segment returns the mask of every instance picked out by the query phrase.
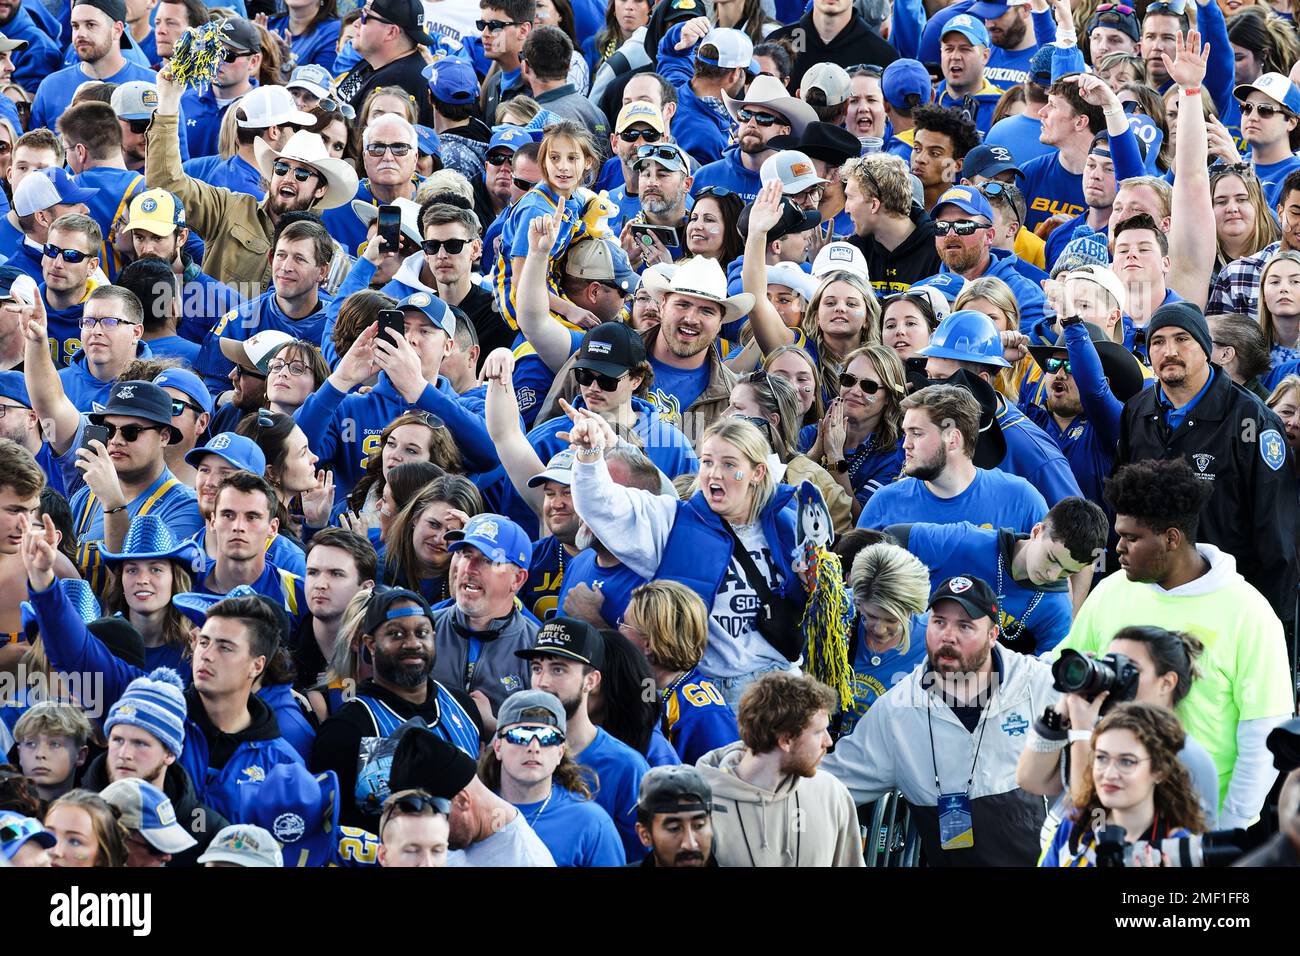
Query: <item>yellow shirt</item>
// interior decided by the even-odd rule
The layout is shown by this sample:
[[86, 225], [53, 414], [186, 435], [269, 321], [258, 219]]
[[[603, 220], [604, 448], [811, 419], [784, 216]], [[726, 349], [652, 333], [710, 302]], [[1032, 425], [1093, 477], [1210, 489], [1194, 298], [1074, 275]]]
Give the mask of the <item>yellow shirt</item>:
[[1013, 244], [1013, 251], [1021, 259], [1047, 271], [1045, 263], [1045, 241], [1037, 236], [1032, 232], [1022, 227], [1019, 231]]

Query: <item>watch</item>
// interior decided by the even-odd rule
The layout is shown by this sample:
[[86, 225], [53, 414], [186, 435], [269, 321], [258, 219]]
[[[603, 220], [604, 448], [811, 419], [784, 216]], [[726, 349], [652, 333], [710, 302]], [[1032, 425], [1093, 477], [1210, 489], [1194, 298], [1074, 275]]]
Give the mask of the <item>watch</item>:
[[848, 459], [842, 459], [834, 463], [833, 467], [835, 471], [841, 474], [849, 473], [850, 465]]
[[1083, 318], [1078, 314], [1059, 318], [1059, 323], [1062, 328], [1070, 326], [1083, 324]]

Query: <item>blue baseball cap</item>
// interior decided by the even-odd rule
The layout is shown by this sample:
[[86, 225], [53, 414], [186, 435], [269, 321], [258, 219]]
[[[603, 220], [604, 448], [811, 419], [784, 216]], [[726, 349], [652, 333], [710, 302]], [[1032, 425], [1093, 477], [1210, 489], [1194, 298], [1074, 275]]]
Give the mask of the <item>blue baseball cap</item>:
[[1016, 163], [1010, 151], [1004, 146], [998, 145], [980, 144], [969, 151], [963, 161], [962, 176], [969, 178], [980, 176], [991, 179], [1006, 171], [1012, 171], [1023, 180], [1024, 174]]
[[4, 398], [30, 409], [32, 405], [28, 392], [23, 374], [16, 371], [0, 372], [0, 398]]
[[320, 99], [329, 97], [333, 78], [328, 69], [317, 64], [307, 64], [296, 67], [293, 72], [289, 81], [286, 85], [287, 89], [299, 88], [304, 90]]
[[970, 16], [984, 20], [990, 20], [997, 19], [1006, 13], [1010, 7], [1008, 3], [995, 0], [982, 0], [969, 8], [967, 12]]
[[425, 292], [416, 292], [399, 301], [395, 308], [402, 311], [413, 310], [418, 312], [427, 319], [434, 327], [443, 331], [451, 338], [455, 333], [455, 317], [446, 304], [439, 299]]
[[963, 276], [953, 273], [939, 273], [912, 285], [908, 291], [921, 291], [927, 288], [936, 289], [951, 305], [966, 285], [966, 280]]
[[152, 380], [160, 387], [170, 387], [182, 392], [197, 404], [210, 416], [213, 412], [213, 401], [210, 393], [200, 377], [191, 370], [182, 368], [168, 368]]
[[524, 128], [514, 125], [506, 124], [495, 127], [486, 152], [490, 153], [498, 149], [507, 149], [513, 154], [520, 146], [533, 141], [533, 137]]
[[950, 188], [941, 195], [931, 211], [931, 216], [936, 219], [942, 207], [946, 205], [952, 205], [970, 215], [983, 217], [991, 224], [994, 220], [993, 212], [986, 198], [975, 186], [955, 186]]
[[445, 535], [448, 551], [455, 551], [468, 546], [475, 547], [491, 560], [498, 563], [511, 563], [525, 569], [529, 567], [532, 554], [532, 543], [520, 527], [510, 519], [499, 514], [485, 513], [473, 517], [463, 530], [448, 531]]
[[435, 155], [440, 151], [441, 145], [439, 136], [432, 128], [421, 125], [416, 125], [418, 152], [422, 155]]
[[0, 858], [11, 862], [26, 843], [33, 840], [46, 849], [52, 848], [58, 842], [54, 834], [44, 828], [39, 820], [16, 813], [16, 812], [0, 812]]
[[1054, 47], [1051, 43], [1039, 48], [1030, 59], [1028, 74], [1029, 80], [1039, 86], [1045, 87], [1050, 86], [1053, 80], [1053, 53]]
[[314, 775], [299, 763], [281, 763], [270, 769], [261, 783], [239, 787], [239, 820], [265, 828], [280, 843], [285, 867], [322, 867], [330, 862], [337, 842], [340, 808], [338, 777], [333, 770]]
[[249, 471], [255, 474], [265, 473], [266, 465], [265, 455], [260, 448], [252, 439], [227, 431], [213, 436], [205, 445], [197, 447], [188, 452], [184, 459], [187, 464], [197, 466], [202, 458], [209, 454], [214, 454], [224, 459], [237, 469]]
[[929, 103], [932, 97], [932, 80], [929, 72], [919, 60], [903, 58], [893, 62], [884, 70], [881, 80], [883, 97], [896, 109], [907, 108], [907, 96], [912, 95], [918, 96], [922, 105]]
[[101, 797], [119, 810], [121, 823], [126, 829], [136, 831], [158, 852], [173, 855], [182, 853], [196, 846], [197, 842], [187, 829], [178, 822], [173, 804], [163, 791], [149, 782], [136, 778], [123, 778], [112, 783], [101, 791]]
[[961, 14], [949, 20], [942, 28], [941, 38], [955, 31], [964, 36], [972, 43], [986, 48], [990, 48], [990, 38], [983, 21], [969, 14]]
[[472, 66], [466, 61], [452, 57], [445, 57], [437, 60], [422, 71], [422, 75], [428, 80], [430, 90], [436, 100], [451, 104], [466, 104], [477, 100], [480, 91], [477, 76]]

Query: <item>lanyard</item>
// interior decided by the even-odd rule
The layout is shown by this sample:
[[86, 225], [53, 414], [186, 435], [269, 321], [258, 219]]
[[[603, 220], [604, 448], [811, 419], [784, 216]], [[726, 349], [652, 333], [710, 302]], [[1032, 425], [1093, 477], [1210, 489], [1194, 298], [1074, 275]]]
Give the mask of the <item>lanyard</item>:
[[[979, 734], [968, 781], [964, 793], [968, 796], [973, 782], [975, 770], [989, 713], [993, 701], [990, 699], [985, 705], [980, 719]], [[937, 761], [935, 753], [930, 700], [927, 696], [927, 721], [936, 786], [936, 795], [944, 794], [937, 768]]]
[[478, 638], [472, 636], [468, 638], [468, 646], [465, 683], [466, 691], [469, 691], [475, 668], [481, 653], [482, 647], [482, 641]]

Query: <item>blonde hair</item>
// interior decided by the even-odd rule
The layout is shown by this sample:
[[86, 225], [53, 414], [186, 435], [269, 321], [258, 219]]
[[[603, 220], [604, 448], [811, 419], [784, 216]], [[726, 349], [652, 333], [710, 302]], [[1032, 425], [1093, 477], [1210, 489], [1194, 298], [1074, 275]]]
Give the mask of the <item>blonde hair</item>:
[[1300, 375], [1290, 374], [1281, 379], [1274, 387], [1264, 403], [1270, 410], [1275, 408], [1288, 393], [1292, 391], [1300, 392]]
[[1246, 190], [1248, 203], [1254, 211], [1255, 223], [1247, 245], [1240, 256], [1229, 256], [1216, 232], [1216, 249], [1219, 265], [1223, 266], [1234, 259], [1254, 255], [1279, 238], [1280, 231], [1266, 198], [1260, 180], [1252, 173], [1241, 173], [1235, 172], [1219, 173], [1212, 170], [1210, 177], [1211, 200], [1213, 204], [1215, 191], [1220, 183], [1233, 178], [1239, 180]]
[[219, 126], [218, 149], [218, 155], [223, 159], [229, 159], [237, 153], [239, 147], [236, 124], [237, 108], [228, 108], [222, 116]]
[[[728, 417], [718, 419], [708, 426], [701, 436], [697, 446], [701, 451], [707, 439], [714, 438], [731, 443], [753, 467], [763, 466], [763, 474], [755, 486], [750, 508], [744, 523], [751, 524], [771, 499], [777, 484], [768, 466], [768, 455], [772, 452], [769, 443], [755, 425], [740, 418]], [[699, 490], [699, 480], [696, 474], [693, 489]]]
[[913, 196], [907, 164], [899, 157], [889, 153], [878, 153], [850, 160], [841, 170], [845, 180], [852, 178], [864, 196], [878, 199], [886, 210], [898, 216], [910, 216]]
[[508, 122], [507, 116], [512, 114], [519, 117], [519, 121], [512, 124], [523, 126], [536, 117], [542, 110], [541, 105], [532, 97], [521, 95], [499, 103], [494, 118], [495, 124], [500, 125]]
[[65, 736], [73, 739], [78, 749], [87, 745], [93, 733], [93, 727], [83, 712], [73, 704], [48, 700], [35, 703], [19, 718], [14, 726], [12, 735], [16, 741], [26, 740], [42, 734], [49, 736]]
[[78, 807], [85, 811], [91, 819], [97, 846], [95, 868], [119, 868], [125, 866], [128, 853], [126, 844], [127, 830], [121, 823], [119, 810], [97, 794], [85, 789], [74, 789], [56, 799], [46, 810], [44, 820], [48, 820], [50, 815], [60, 806], [71, 806]]
[[1000, 278], [993, 276], [982, 276], [974, 280], [967, 282], [953, 303], [953, 311], [967, 308], [970, 301], [979, 298], [985, 299], [1008, 316], [1011, 330], [1018, 330], [1020, 321], [1020, 308], [1010, 287]]
[[465, 177], [456, 170], [447, 168], [435, 171], [420, 184], [413, 201], [422, 206], [432, 198], [440, 194], [451, 193], [464, 199], [472, 205], [474, 201], [473, 187]]
[[830, 285], [841, 281], [850, 285], [863, 297], [866, 314], [857, 346], [880, 343], [880, 306], [872, 287], [854, 273], [843, 271], [836, 271], [826, 274], [808, 304], [800, 328], [806, 337], [816, 345], [819, 365], [823, 383], [834, 383], [843, 367], [834, 362], [827, 350], [825, 339], [818, 322], [818, 313], [823, 296]]
[[870, 360], [884, 387], [885, 399], [885, 409], [877, 429], [877, 445], [884, 450], [895, 446], [901, 436], [901, 425], [903, 413], [901, 403], [907, 394], [906, 370], [896, 351], [879, 343], [874, 343], [854, 350], [846, 356], [843, 365], [844, 370], [857, 358], [865, 357]]
[[360, 644], [363, 631], [362, 627], [370, 599], [374, 592], [374, 588], [362, 588], [350, 600], [341, 617], [337, 636], [322, 684], [326, 686], [351, 683], [355, 687], [358, 670]]
[[670, 671], [687, 671], [698, 665], [703, 654], [707, 638], [709, 613], [702, 599], [692, 590], [679, 582], [668, 580], [655, 580], [637, 587], [632, 592], [628, 608], [635, 616], [638, 628], [644, 635], [649, 646], [647, 658], [651, 663]]
[[925, 564], [907, 550], [896, 545], [882, 542], [868, 546], [859, 552], [853, 562], [849, 577], [854, 600], [857, 605], [873, 603], [903, 625], [900, 652], [906, 654], [910, 644], [911, 617], [924, 611], [928, 602], [930, 576]]
[[1258, 284], [1258, 320], [1264, 333], [1266, 347], [1271, 351], [1276, 344], [1273, 317], [1269, 308], [1266, 303], [1265, 286], [1269, 273], [1276, 263], [1283, 261], [1289, 261], [1300, 265], [1300, 252], [1291, 250], [1277, 252], [1271, 256], [1264, 266], [1261, 272]]
[[543, 181], [553, 187], [546, 158], [551, 147], [555, 144], [566, 141], [576, 147], [585, 159], [585, 170], [581, 176], [579, 185], [583, 185], [600, 162], [600, 157], [591, 134], [585, 127], [572, 120], [565, 119], [553, 123], [546, 127], [544, 136], [539, 146], [538, 161]]

